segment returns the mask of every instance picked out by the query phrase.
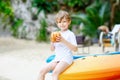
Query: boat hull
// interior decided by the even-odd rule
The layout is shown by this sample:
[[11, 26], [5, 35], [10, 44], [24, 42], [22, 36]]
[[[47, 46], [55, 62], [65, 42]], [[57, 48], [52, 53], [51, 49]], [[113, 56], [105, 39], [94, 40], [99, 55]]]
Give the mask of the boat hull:
[[81, 58], [74, 60], [73, 64], [67, 69], [62, 73], [61, 74], [59, 77], [59, 80], [111, 80], [120, 79], [120, 54], [116, 54], [116, 55], [96, 56], [89, 56], [82, 58]]

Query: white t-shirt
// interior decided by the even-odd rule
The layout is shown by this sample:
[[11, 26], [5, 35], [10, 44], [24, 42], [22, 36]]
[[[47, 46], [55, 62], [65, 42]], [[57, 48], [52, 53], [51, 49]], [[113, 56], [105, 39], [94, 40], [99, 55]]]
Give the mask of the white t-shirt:
[[[65, 61], [69, 64], [72, 62], [70, 61], [73, 60], [72, 51], [65, 45], [64, 44], [60, 42], [55, 42], [57, 43], [54, 43], [55, 48], [55, 52], [56, 58], [55, 56], [55, 61], [61, 61], [61, 60]], [[68, 30], [64, 32], [61, 32], [61, 36], [66, 40], [72, 44], [76, 46], [77, 46], [76, 38], [73, 32], [69, 30]], [[63, 59], [64, 59], [65, 60], [63, 60]], [[72, 59], [71, 59], [71, 58], [72, 58]]]

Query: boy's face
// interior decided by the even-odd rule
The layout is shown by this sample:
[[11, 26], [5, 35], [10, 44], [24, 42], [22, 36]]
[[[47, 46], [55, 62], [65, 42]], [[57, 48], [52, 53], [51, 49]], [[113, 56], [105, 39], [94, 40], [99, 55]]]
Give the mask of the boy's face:
[[66, 31], [68, 28], [71, 22], [72, 21], [68, 21], [68, 20], [64, 18], [61, 20], [57, 20], [57, 24], [58, 26], [61, 30], [62, 31]]

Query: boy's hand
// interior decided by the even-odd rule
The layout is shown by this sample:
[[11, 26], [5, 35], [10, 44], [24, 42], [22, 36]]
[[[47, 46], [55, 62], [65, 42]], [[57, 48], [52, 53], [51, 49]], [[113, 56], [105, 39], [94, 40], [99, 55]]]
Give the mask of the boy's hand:
[[51, 42], [60, 42], [61, 40], [61, 36], [60, 32], [52, 32], [51, 35]]

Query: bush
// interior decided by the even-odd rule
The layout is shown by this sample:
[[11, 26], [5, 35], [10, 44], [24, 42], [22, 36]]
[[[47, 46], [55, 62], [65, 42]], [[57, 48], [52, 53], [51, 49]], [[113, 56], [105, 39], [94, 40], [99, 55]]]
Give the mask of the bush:
[[40, 22], [41, 26], [37, 35], [37, 36], [36, 40], [39, 41], [47, 41], [48, 40], [47, 29], [46, 29], [48, 25], [45, 19], [43, 17], [43, 20], [42, 18]]

